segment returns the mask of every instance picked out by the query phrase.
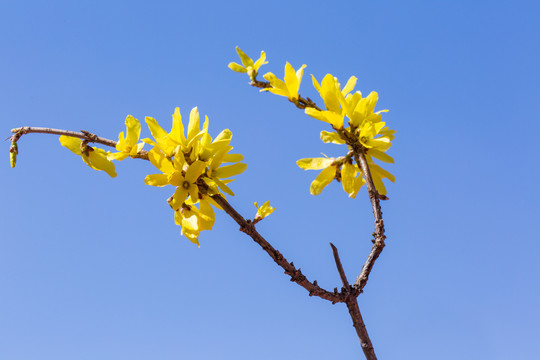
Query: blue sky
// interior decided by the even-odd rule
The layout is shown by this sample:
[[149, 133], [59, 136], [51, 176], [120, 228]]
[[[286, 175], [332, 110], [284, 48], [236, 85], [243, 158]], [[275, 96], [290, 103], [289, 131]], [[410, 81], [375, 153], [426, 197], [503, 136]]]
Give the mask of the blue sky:
[[[325, 124], [308, 117], [283, 98], [251, 89], [244, 77], [227, 69], [228, 62], [236, 60], [235, 45], [254, 56], [265, 49], [270, 63], [262, 69], [282, 77], [285, 60], [297, 67], [307, 63], [301, 93], [320, 102], [308, 78], [331, 73], [344, 81], [351, 75], [358, 76], [358, 91], [379, 91], [378, 109], [391, 109], [383, 118], [398, 132], [390, 153], [397, 163], [386, 167], [398, 180], [388, 186], [389, 201], [383, 203], [388, 240], [359, 303], [376, 351], [380, 359], [537, 359], [540, 354], [539, 238], [536, 223], [540, 217], [538, 135], [540, 114], [538, 4], [532, 1], [378, 1], [300, 1], [244, 2], [126, 2], [4, 1], [0, 3], [0, 107], [4, 138], [11, 128], [27, 125], [90, 131], [114, 140], [123, 129], [126, 115], [154, 117], [168, 128], [174, 108], [179, 106], [185, 119], [194, 105], [210, 119], [210, 134], [231, 128], [235, 150], [245, 155], [248, 170], [234, 181], [232, 203], [246, 218], [254, 215], [253, 201], [271, 200], [278, 210], [258, 226], [261, 233], [310, 278], [329, 290], [341, 284], [327, 242], [336, 243], [349, 279], [355, 279], [369, 251], [373, 220], [365, 188], [353, 201], [334, 183], [316, 198], [308, 193], [314, 173], [301, 171], [294, 162], [299, 158], [342, 154], [340, 147], [318, 140]], [[200, 249], [181, 236], [166, 201], [172, 189], [144, 186], [143, 177], [156, 171], [145, 161], [127, 160], [117, 164], [117, 179], [92, 170], [49, 135], [27, 135], [21, 139], [17, 169], [8, 167], [8, 142], [4, 142], [5, 162], [0, 168], [2, 190], [0, 254], [0, 359], [244, 359], [363, 358], [345, 306], [310, 297], [284, 274], [224, 213], [218, 213], [215, 229], [202, 234]]]

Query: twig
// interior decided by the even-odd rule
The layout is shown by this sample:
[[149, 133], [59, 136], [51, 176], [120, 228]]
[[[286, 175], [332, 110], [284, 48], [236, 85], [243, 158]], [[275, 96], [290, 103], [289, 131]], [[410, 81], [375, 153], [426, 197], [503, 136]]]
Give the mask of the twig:
[[373, 346], [370, 339], [358, 306], [357, 297], [359, 293], [354, 289], [356, 288], [350, 286], [342, 266], [341, 260], [340, 260], [337, 248], [330, 242], [338, 271], [343, 284], [343, 288], [342, 293], [347, 294], [345, 302], [351, 318], [365, 356], [369, 360], [376, 360], [377, 358], [375, 354]]
[[[78, 138], [88, 142], [96, 143], [115, 148], [117, 144], [116, 141], [100, 137], [87, 131], [83, 130], [79, 132], [58, 129], [39, 127], [32, 127], [26, 126], [23, 127], [11, 129], [11, 132], [15, 134], [11, 136], [12, 142], [17, 142], [22, 135], [32, 133], [41, 133], [46, 134], [61, 135]], [[139, 158], [143, 159], [148, 160], [148, 155], [147, 151], [142, 150], [131, 158]]]
[[12, 133], [15, 133], [14, 137], [16, 137], [15, 141], [17, 141], [22, 135], [30, 133], [40, 133], [69, 136], [82, 139], [91, 142], [98, 143], [103, 145], [112, 147], [116, 147], [117, 142], [115, 141], [100, 137], [85, 131], [84, 132], [76, 132], [72, 131], [49, 128], [37, 127], [30, 127], [26, 126], [24, 127], [16, 128], [11, 130]]
[[336, 266], [344, 287], [345, 288], [349, 289], [350, 285], [349, 284], [342, 266], [341, 260], [340, 260], [337, 248], [330, 242], [331, 243], [329, 243], [332, 249], [335, 262], [336, 262]]

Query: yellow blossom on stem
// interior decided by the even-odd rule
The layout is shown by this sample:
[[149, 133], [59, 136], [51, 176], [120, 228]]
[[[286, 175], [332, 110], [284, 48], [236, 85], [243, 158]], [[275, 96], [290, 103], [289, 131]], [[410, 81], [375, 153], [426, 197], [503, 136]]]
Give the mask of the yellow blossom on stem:
[[274, 74], [270, 72], [265, 74], [263, 77], [269, 82], [272, 87], [266, 88], [261, 89], [261, 91], [268, 91], [277, 95], [284, 96], [288, 98], [292, 102], [298, 102], [300, 84], [303, 76], [303, 70], [307, 65], [302, 65], [295, 73], [295, 71], [291, 64], [287, 62], [285, 66], [285, 70], [284, 81], [277, 78]]
[[357, 166], [347, 161], [342, 164], [343, 165], [341, 169], [341, 180], [344, 191], [350, 196], [348, 197], [355, 198], [359, 191], [362, 185], [366, 183], [362, 176], [357, 176], [357, 174], [362, 174], [362, 172]]
[[156, 174], [148, 175], [145, 179], [145, 184], [153, 186], [160, 186], [171, 185], [176, 186], [176, 190], [170, 199], [169, 203], [173, 210], [177, 210], [189, 195], [196, 202], [199, 197], [198, 187], [195, 183], [205, 170], [206, 164], [204, 161], [197, 160], [188, 166], [182, 156], [176, 156], [173, 162], [168, 159], [155, 147], [147, 154], [151, 163], [163, 172], [163, 174]]
[[258, 203], [254, 201], [254, 204], [257, 209], [257, 213], [254, 219], [254, 222], [257, 222], [268, 216], [273, 212], [275, 211], [275, 208], [270, 205], [270, 201], [268, 200], [259, 207]]
[[143, 149], [144, 143], [137, 144], [140, 136], [141, 128], [139, 120], [128, 114], [125, 121], [126, 127], [126, 136], [124, 136], [124, 132], [120, 132], [118, 142], [116, 146], [117, 153], [108, 153], [108, 160], [117, 160], [119, 161], [123, 160], [129, 156], [134, 156]]
[[90, 147], [80, 139], [62, 135], [59, 139], [61, 145], [67, 148], [77, 155], [81, 156], [84, 162], [93, 169], [104, 171], [111, 177], [116, 177], [115, 166], [107, 157], [106, 153], [103, 149]]
[[148, 159], [162, 173], [145, 176], [145, 184], [153, 186], [162, 186], [171, 185], [175, 187], [175, 193], [167, 200], [175, 213], [175, 222], [182, 227], [182, 234], [198, 245], [198, 234], [203, 230], [210, 230], [213, 225], [215, 216], [210, 204], [219, 209], [222, 209], [209, 195], [223, 195], [220, 190], [227, 194], [234, 195], [227, 185], [233, 180], [228, 178], [240, 174], [246, 169], [247, 165], [239, 162], [243, 160], [243, 156], [239, 154], [228, 154], [234, 148], [229, 145], [232, 137], [232, 132], [226, 128], [213, 140], [208, 132], [209, 120], [207, 116], [201, 130], [199, 114], [197, 108], [192, 109], [186, 134], [179, 110], [176, 107], [173, 117], [173, 125], [171, 130], [168, 134], [158, 123], [155, 119], [147, 117], [146, 121], [154, 139], [144, 139], [143, 141], [154, 146], [148, 153]]
[[236, 49], [242, 63], [242, 66], [234, 62], [229, 63], [228, 67], [233, 71], [243, 73], [247, 73], [249, 77], [253, 80], [257, 75], [259, 68], [263, 65], [269, 63], [266, 61], [266, 55], [264, 51], [261, 51], [261, 55], [255, 62], [248, 56], [237, 46]]
[[182, 207], [175, 211], [175, 224], [182, 226], [182, 235], [186, 236], [190, 241], [199, 246], [198, 238], [201, 231], [207, 230], [211, 230], [215, 221], [215, 214], [209, 202], [204, 199], [200, 199], [199, 204], [199, 208], [196, 207], [194, 202], [190, 199], [183, 203]]
[[305, 112], [306, 114], [319, 120], [331, 124], [335, 129], [339, 129], [343, 128], [343, 123], [347, 110], [339, 105], [345, 103], [345, 97], [349, 92], [353, 90], [356, 83], [357, 78], [353, 76], [348, 81], [343, 90], [341, 90], [341, 86], [337, 78], [328, 73], [319, 84], [315, 77], [312, 74], [312, 82], [314, 86], [319, 93], [325, 104], [327, 110], [321, 111], [311, 107], [306, 107]]
[[297, 161], [297, 165], [301, 168], [305, 170], [322, 170], [311, 184], [310, 187], [310, 193], [313, 195], [319, 195], [326, 186], [336, 177], [337, 169], [335, 162], [336, 159], [328, 158], [305, 158]]

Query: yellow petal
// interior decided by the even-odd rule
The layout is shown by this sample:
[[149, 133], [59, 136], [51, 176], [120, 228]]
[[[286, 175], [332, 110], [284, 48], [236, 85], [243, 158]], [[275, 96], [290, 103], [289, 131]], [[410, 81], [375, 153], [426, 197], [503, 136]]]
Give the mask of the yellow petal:
[[80, 149], [82, 141], [81, 139], [63, 135], [58, 138], [61, 144], [61, 145], [67, 148], [74, 153], [78, 155], [82, 155], [81, 149]]
[[152, 175], [147, 175], [144, 180], [145, 184], [148, 185], [159, 187], [161, 187], [169, 184], [168, 177], [168, 175], [164, 174], [150, 174]]
[[190, 165], [186, 172], [185, 178], [188, 182], [192, 183], [196, 181], [199, 176], [203, 173], [206, 167], [206, 163], [203, 161], [198, 160], [196, 161]]
[[128, 157], [130, 155], [124, 152], [119, 152], [113, 153], [109, 152], [108, 154], [107, 152], [107, 158], [110, 160], [114, 160], [121, 161]]
[[167, 159], [160, 150], [156, 147], [153, 148], [153, 149], [148, 152], [148, 157], [151, 163], [157, 168], [164, 173], [167, 174], [174, 172], [175, 170], [171, 160]]
[[191, 110], [190, 114], [190, 118], [188, 127], [188, 131], [187, 140], [188, 142], [192, 139], [200, 132], [199, 125], [199, 114], [198, 109], [199, 108], [195, 107]]
[[186, 199], [188, 195], [188, 190], [183, 188], [184, 187], [177, 187], [175, 192], [169, 202], [169, 204], [174, 211], [178, 210], [182, 205]]
[[214, 177], [223, 178], [227, 178], [243, 173], [247, 168], [247, 164], [243, 163], [238, 163], [234, 164], [221, 167], [213, 171], [213, 175]]
[[347, 83], [341, 92], [343, 95], [344, 96], [348, 96], [346, 95], [352, 91], [353, 91], [354, 87], [355, 87], [357, 82], [357, 78], [355, 76], [351, 76], [347, 82]]
[[234, 196], [234, 194], [230, 188], [223, 182], [216, 178], [214, 178], [212, 179], [219, 188], [224, 192], [229, 195]]
[[244, 67], [253, 66], [253, 60], [248, 56], [237, 46], [236, 45], [236, 50], [239, 56]]
[[335, 132], [321, 131], [320, 135], [320, 139], [325, 143], [344, 144], [345, 142], [340, 136], [339, 134]]
[[209, 202], [207, 201], [202, 201], [201, 199], [200, 206], [200, 221], [201, 229], [206, 230], [211, 230], [215, 222], [215, 214]]
[[244, 160], [244, 156], [241, 154], [228, 154], [224, 156], [223, 161], [223, 162], [228, 163], [235, 163]]
[[89, 161], [95, 169], [101, 170], [106, 172], [110, 177], [116, 177], [117, 175], [115, 171], [115, 166], [112, 162], [107, 159], [105, 152], [101, 149], [94, 149], [94, 151], [90, 151], [88, 155]]
[[145, 121], [148, 126], [150, 131], [152, 135], [156, 141], [167, 136], [167, 132], [161, 128], [161, 127], [155, 119], [151, 117], [145, 117]]
[[303, 158], [305, 159], [300, 159], [296, 162], [299, 167], [305, 170], [318, 170], [326, 168], [330, 166], [334, 160], [335, 159], [321, 158]]
[[347, 162], [345, 162], [342, 167], [341, 172], [341, 176], [342, 184], [344, 191], [350, 195], [354, 192], [354, 181], [356, 173], [356, 171], [355, 166]]
[[253, 67], [256, 71], [257, 70], [263, 65], [268, 63], [269, 62], [265, 61], [266, 59], [266, 55], [264, 51], [261, 51], [261, 54], [258, 60], [254, 63]]
[[385, 153], [381, 151], [374, 149], [369, 149], [368, 152], [370, 155], [386, 163], [394, 163], [394, 159]]
[[173, 123], [171, 131], [168, 135], [169, 138], [178, 144], [180, 144], [184, 146], [186, 146], [186, 141], [184, 133], [184, 129], [181, 116], [179, 107], [176, 107], [174, 112], [172, 116], [173, 120]]
[[139, 121], [137, 119], [130, 115], [129, 114], [126, 118], [125, 122], [126, 126], [126, 144], [128, 148], [134, 147], [137, 143], [138, 142], [141, 130], [141, 126]]
[[228, 64], [228, 67], [232, 70], [236, 72], [242, 73], [246, 73], [247, 71], [248, 70], [244, 67], [236, 63], [232, 62]]
[[331, 166], [322, 170], [319, 174], [311, 184], [310, 189], [310, 193], [313, 195], [319, 195], [322, 191], [335, 177], [336, 171], [336, 167]]

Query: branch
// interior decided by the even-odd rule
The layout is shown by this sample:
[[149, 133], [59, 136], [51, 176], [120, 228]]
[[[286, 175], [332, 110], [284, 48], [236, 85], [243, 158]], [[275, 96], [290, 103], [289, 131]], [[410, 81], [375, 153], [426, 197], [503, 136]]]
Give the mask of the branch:
[[[111, 147], [116, 148], [117, 142], [113, 140], [107, 139], [96, 135], [82, 129], [81, 132], [77, 132], [65, 130], [49, 128], [37, 127], [32, 127], [26, 126], [23, 127], [11, 129], [11, 132], [15, 134], [10, 137], [12, 142], [17, 142], [20, 138], [23, 135], [31, 133], [41, 133], [46, 134], [61, 135], [78, 138], [88, 142], [96, 143]], [[148, 160], [148, 152], [143, 150], [136, 155], [130, 157], [135, 158], [139, 158], [143, 159]]]
[[308, 291], [310, 296], [314, 295], [333, 303], [344, 302], [346, 297], [343, 293], [338, 293], [336, 288], [332, 293], [318, 286], [316, 281], [311, 282], [302, 274], [301, 270], [296, 268], [292, 262], [289, 263], [281, 253], [277, 250], [265, 239], [258, 233], [253, 223], [249, 220], [244, 219], [221, 195], [210, 195], [222, 208], [228, 215], [240, 225], [240, 230], [250, 236], [278, 265], [284, 269], [285, 274], [291, 276], [291, 280], [304, 288]]
[[358, 306], [357, 297], [359, 293], [355, 288], [350, 286], [347, 279], [340, 260], [337, 248], [330, 242], [338, 271], [343, 284], [342, 293], [346, 294], [345, 302], [349, 311], [349, 313], [361, 344], [362, 349], [367, 360], [375, 360], [377, 359], [370, 339]]
[[357, 278], [354, 287], [361, 293], [368, 280], [371, 271], [376, 260], [379, 256], [385, 246], [385, 231], [380, 202], [380, 198], [384, 199], [387, 198], [379, 194], [375, 187], [369, 167], [363, 151], [356, 151], [353, 149], [356, 163], [360, 166], [364, 174], [367, 186], [375, 220], [375, 232], [372, 234], [374, 237], [372, 249], [366, 261], [363, 266], [360, 274]]
[[116, 147], [117, 142], [115, 141], [100, 137], [90, 133], [86, 131], [77, 132], [65, 130], [56, 129], [39, 127], [32, 127], [24, 126], [26, 127], [15, 128], [10, 131], [16, 134], [12, 136], [12, 141], [18, 141], [21, 136], [25, 134], [32, 133], [39, 133], [59, 135], [69, 136], [96, 143], [111, 147]]

